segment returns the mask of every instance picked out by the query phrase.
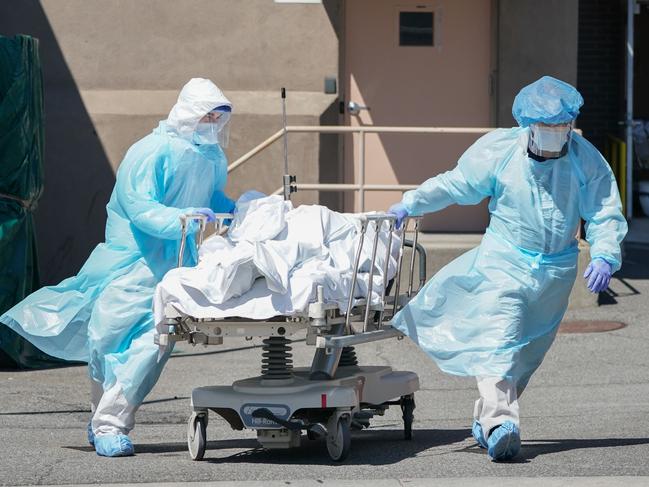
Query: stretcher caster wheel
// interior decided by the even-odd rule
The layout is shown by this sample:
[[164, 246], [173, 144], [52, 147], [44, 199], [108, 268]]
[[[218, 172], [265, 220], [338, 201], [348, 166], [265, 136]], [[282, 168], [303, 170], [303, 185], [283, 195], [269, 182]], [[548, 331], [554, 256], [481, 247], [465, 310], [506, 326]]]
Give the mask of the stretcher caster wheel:
[[206, 447], [206, 437], [207, 417], [207, 413], [193, 413], [189, 418], [187, 434], [188, 432], [188, 447], [191, 458], [195, 461], [199, 461], [203, 459]]
[[401, 402], [402, 416], [404, 423], [404, 440], [412, 440], [412, 427], [414, 419], [414, 411], [415, 407], [414, 394], [409, 394], [411, 395], [401, 396]]
[[333, 428], [328, 428], [327, 433], [326, 446], [331, 459], [334, 461], [339, 462], [343, 461], [349, 454], [351, 447], [351, 435], [349, 418], [343, 416], [343, 417], [338, 418]]

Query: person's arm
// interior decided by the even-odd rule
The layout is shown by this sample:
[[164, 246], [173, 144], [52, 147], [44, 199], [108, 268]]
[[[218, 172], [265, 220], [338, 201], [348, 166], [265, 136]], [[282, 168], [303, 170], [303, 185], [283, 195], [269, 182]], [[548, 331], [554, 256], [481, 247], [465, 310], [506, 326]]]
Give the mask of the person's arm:
[[608, 164], [601, 154], [583, 138], [573, 134], [577, 139], [578, 163], [581, 173], [579, 207], [581, 217], [586, 221], [586, 239], [590, 245], [591, 259], [603, 259], [611, 265], [613, 273], [621, 268], [621, 243], [627, 232], [628, 226], [622, 211], [622, 206], [615, 178]]
[[164, 193], [165, 167], [164, 163], [165, 153], [164, 145], [153, 145], [160, 140], [141, 140], [128, 151], [117, 173], [116, 190], [117, 200], [128, 218], [136, 228], [149, 235], [162, 239], [176, 240], [180, 239], [181, 233], [180, 215], [193, 212], [195, 208], [187, 208], [183, 209], [166, 206], [161, 202]]
[[494, 131], [482, 137], [477, 141], [462, 155], [454, 169], [430, 178], [416, 189], [405, 193], [402, 202], [409, 215], [417, 216], [426, 213], [438, 211], [453, 204], [468, 205], [473, 205], [494, 194], [497, 167], [509, 154], [516, 140], [514, 133], [511, 129], [504, 129]]
[[215, 213], [233, 213], [235, 206], [235, 202], [227, 196], [226, 196], [224, 192], [220, 190], [214, 191], [211, 201], [210, 206]]

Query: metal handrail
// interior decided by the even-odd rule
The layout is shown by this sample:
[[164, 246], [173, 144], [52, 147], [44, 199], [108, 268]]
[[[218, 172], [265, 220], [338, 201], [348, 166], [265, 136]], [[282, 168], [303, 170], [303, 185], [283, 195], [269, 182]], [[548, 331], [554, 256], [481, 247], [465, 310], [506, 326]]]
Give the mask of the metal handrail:
[[[365, 184], [365, 133], [400, 133], [423, 134], [484, 134], [496, 129], [492, 127], [415, 127], [369, 126], [288, 126], [279, 130], [228, 166], [228, 173], [237, 168], [271, 145], [286, 133], [360, 133], [359, 150], [359, 182], [354, 184], [342, 183], [296, 183], [297, 188], [301, 190], [334, 191], [359, 191], [359, 212], [365, 212], [365, 191], [405, 191], [417, 188], [419, 185], [391, 184]], [[285, 188], [280, 187], [271, 194], [282, 194]]]

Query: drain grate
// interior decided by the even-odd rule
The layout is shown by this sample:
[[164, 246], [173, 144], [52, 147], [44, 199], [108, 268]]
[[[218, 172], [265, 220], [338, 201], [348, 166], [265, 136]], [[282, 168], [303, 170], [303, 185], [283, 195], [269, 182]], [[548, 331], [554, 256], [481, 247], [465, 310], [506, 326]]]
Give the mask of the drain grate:
[[617, 330], [625, 327], [626, 325], [620, 322], [608, 321], [597, 321], [575, 320], [573, 321], [565, 321], [561, 323], [558, 332], [563, 334], [578, 333], [599, 333]]

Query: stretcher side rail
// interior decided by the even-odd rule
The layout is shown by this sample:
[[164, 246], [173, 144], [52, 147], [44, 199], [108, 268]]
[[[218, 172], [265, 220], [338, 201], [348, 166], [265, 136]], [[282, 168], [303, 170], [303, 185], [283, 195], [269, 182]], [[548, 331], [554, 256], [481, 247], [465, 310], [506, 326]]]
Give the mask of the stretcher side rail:
[[[334, 303], [325, 303], [322, 288], [318, 287], [316, 301], [310, 304], [308, 310], [303, 314], [288, 316], [278, 316], [263, 320], [254, 320], [238, 317], [218, 318], [195, 318], [165, 309], [167, 336], [163, 339], [171, 341], [187, 341], [194, 344], [221, 344], [224, 337], [270, 337], [291, 336], [301, 329], [307, 329], [307, 344], [326, 350], [327, 355], [346, 346], [402, 336], [400, 332], [394, 330], [386, 319], [394, 317], [396, 313], [421, 287], [425, 281], [426, 256], [423, 247], [417, 243], [420, 217], [409, 217], [404, 222], [395, 278], [380, 290], [380, 302], [367, 306], [367, 298], [359, 298], [350, 293], [346, 310], [341, 314]], [[372, 296], [380, 232], [387, 232], [386, 256], [382, 274], [387, 276], [392, 244], [392, 237], [396, 222], [396, 216], [383, 214], [364, 214], [359, 216], [360, 226], [359, 239], [352, 271], [352, 289], [356, 289], [367, 230], [373, 225], [374, 231], [368, 277], [367, 296]], [[184, 259], [185, 245], [191, 221], [199, 221], [195, 248], [200, 249], [207, 226], [207, 218], [201, 214], [188, 214], [181, 217], [182, 240], [179, 256], [179, 267]], [[405, 246], [413, 249], [408, 268], [406, 293], [400, 294]], [[233, 214], [217, 214], [214, 224], [217, 233], [221, 233], [227, 220], [233, 218]], [[413, 290], [415, 270], [415, 253], [419, 258], [419, 280], [417, 290]], [[414, 221], [414, 237], [411, 241], [405, 238], [410, 221]]]
[[[192, 221], [198, 221], [199, 228], [198, 231], [198, 237], [196, 241], [196, 250], [198, 251], [203, 242], [207, 225], [207, 216], [203, 214], [195, 213], [180, 215], [181, 229], [181, 239], [177, 266], [182, 267], [184, 260], [184, 255], [189, 228]], [[234, 215], [229, 213], [216, 213], [214, 224], [216, 234], [220, 234], [225, 226], [225, 221], [234, 218]]]

